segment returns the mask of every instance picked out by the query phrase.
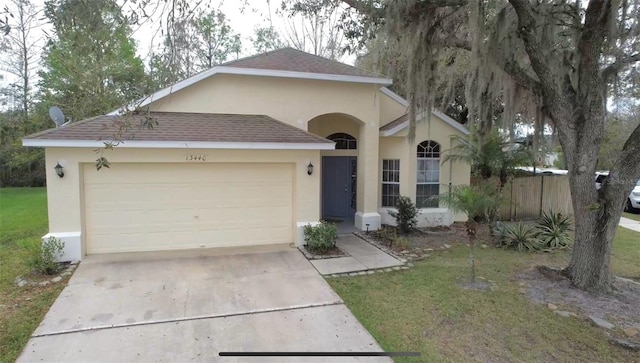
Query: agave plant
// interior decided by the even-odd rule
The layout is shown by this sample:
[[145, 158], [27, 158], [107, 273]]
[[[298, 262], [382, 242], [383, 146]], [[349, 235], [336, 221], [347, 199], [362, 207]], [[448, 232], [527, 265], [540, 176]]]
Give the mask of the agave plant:
[[536, 251], [542, 249], [543, 245], [542, 241], [539, 238], [539, 232], [535, 226], [521, 223], [513, 225], [499, 225], [496, 229], [496, 235], [497, 245], [500, 247], [512, 248], [521, 251]]
[[551, 211], [542, 213], [544, 214], [538, 219], [537, 226], [539, 232], [538, 237], [547, 248], [566, 248], [573, 242], [569, 232], [572, 230], [571, 221], [568, 216], [564, 215], [561, 213], [554, 213]]

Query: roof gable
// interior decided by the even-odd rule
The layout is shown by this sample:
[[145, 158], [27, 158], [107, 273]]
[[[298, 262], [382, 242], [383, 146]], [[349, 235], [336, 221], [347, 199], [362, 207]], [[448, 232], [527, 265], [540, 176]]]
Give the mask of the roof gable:
[[[391, 136], [401, 131], [409, 126], [409, 121], [408, 114], [404, 114], [384, 126], [380, 127], [381, 136]], [[471, 133], [467, 128], [442, 112], [434, 109], [431, 114], [463, 134], [467, 135]], [[386, 87], [381, 87], [381, 92], [408, 108], [408, 101]], [[419, 114], [416, 118], [423, 118], [424, 114]]]
[[229, 62], [221, 64], [221, 66], [270, 70], [274, 70], [306, 73], [327, 74], [360, 77], [385, 78], [383, 76], [370, 72], [339, 62], [287, 47]]
[[[218, 74], [231, 74], [253, 76], [276, 77], [345, 82], [386, 85], [392, 84], [392, 80], [345, 64], [324, 58], [290, 48], [284, 48], [218, 65], [158, 91], [137, 101], [130, 106], [134, 108], [144, 107], [150, 104], [203, 80]], [[110, 112], [109, 115], [117, 115], [125, 111], [124, 107]]]

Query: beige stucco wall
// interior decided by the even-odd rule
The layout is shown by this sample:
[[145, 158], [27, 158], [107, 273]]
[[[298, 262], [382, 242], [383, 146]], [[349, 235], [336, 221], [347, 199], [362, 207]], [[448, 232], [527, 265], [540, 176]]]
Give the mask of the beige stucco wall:
[[218, 74], [179, 91], [150, 104], [150, 110], [155, 111], [252, 114], [264, 114], [302, 129], [306, 129], [308, 121], [317, 116], [329, 113], [342, 113], [353, 116], [365, 123], [378, 124], [379, 114], [379, 85], [329, 81], [311, 80], [255, 76]]
[[378, 151], [381, 98], [380, 85], [340, 82], [254, 76], [220, 74], [188, 87], [150, 105], [152, 111], [229, 113], [252, 114], [264, 114], [307, 131], [309, 122], [316, 117], [328, 114], [344, 114], [357, 119], [358, 157], [358, 211], [365, 213], [377, 213], [377, 186], [372, 183], [365, 183], [366, 180], [376, 180], [378, 172]]
[[[295, 163], [293, 196], [294, 206], [294, 217], [298, 223], [304, 223], [318, 221], [320, 217], [320, 174], [307, 175], [307, 166], [310, 161], [315, 165], [320, 165], [320, 152], [312, 150], [213, 150], [191, 149], [117, 149], [104, 152], [105, 156], [112, 163], [126, 162], [131, 163], [198, 163], [202, 164], [213, 163]], [[82, 232], [84, 215], [83, 208], [83, 179], [82, 170], [84, 164], [94, 164], [98, 156], [92, 149], [78, 148], [46, 148], [47, 195], [49, 210], [49, 231], [53, 233], [60, 232]], [[206, 155], [207, 161], [186, 162], [186, 157], [191, 154]], [[55, 173], [54, 167], [58, 162], [64, 166], [64, 178], [59, 178]], [[99, 172], [109, 173], [108, 168]], [[171, 173], [171, 168], [167, 166], [167, 172]]]
[[[460, 135], [459, 131], [432, 115], [431, 125], [425, 121], [417, 122], [415, 142], [410, 142], [407, 136], [408, 132], [404, 130], [394, 137], [382, 137], [380, 143], [380, 162], [379, 167], [382, 171], [382, 159], [400, 159], [400, 194], [409, 197], [415, 202], [416, 194], [417, 166], [417, 158], [416, 153], [417, 145], [423, 141], [430, 140], [438, 142], [441, 146], [441, 160], [446, 154], [446, 150], [451, 149], [453, 135]], [[445, 162], [440, 165], [440, 193], [445, 193], [448, 189], [448, 185], [468, 185], [470, 181], [470, 166], [462, 162]], [[463, 221], [467, 218], [462, 215], [454, 215], [454, 221]], [[378, 193], [378, 205], [381, 210], [381, 193]], [[378, 176], [378, 185], [382, 183], [382, 172]], [[388, 213], [381, 211], [381, 216]]]
[[381, 103], [380, 126], [381, 127], [385, 125], [403, 115], [407, 112], [407, 108], [393, 99], [387, 95], [379, 91], [380, 103]]

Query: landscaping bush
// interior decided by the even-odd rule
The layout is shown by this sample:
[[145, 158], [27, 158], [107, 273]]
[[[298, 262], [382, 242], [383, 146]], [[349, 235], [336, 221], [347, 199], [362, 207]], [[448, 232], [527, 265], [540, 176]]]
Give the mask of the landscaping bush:
[[405, 235], [411, 233], [417, 224], [417, 217], [418, 211], [414, 203], [413, 203], [409, 197], [399, 196], [395, 204], [397, 211], [389, 211], [389, 214], [396, 219], [396, 225], [400, 233]]
[[568, 216], [566, 216], [561, 213], [554, 213], [551, 211], [547, 212], [544, 212], [542, 216], [538, 219], [536, 226], [539, 232], [538, 237], [546, 248], [566, 248], [571, 244], [572, 240], [569, 232], [571, 231], [571, 221]]
[[543, 249], [543, 244], [538, 237], [539, 232], [535, 226], [521, 223], [511, 225], [499, 224], [495, 229], [496, 242], [498, 247], [512, 248], [521, 251], [537, 251]]
[[321, 223], [315, 226], [310, 225], [310, 224], [304, 227], [304, 232], [307, 249], [313, 252], [325, 253], [335, 247], [338, 234], [338, 230], [334, 223], [323, 221]]
[[40, 274], [51, 275], [55, 274], [59, 269], [60, 265], [57, 260], [62, 257], [64, 246], [64, 241], [51, 237], [42, 243], [38, 243], [26, 245], [27, 251], [27, 262], [28, 266]]

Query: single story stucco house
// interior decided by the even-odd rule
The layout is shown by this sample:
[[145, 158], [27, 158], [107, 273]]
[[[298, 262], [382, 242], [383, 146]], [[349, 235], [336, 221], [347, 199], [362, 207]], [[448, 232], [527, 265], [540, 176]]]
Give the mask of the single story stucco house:
[[[45, 148], [46, 161], [49, 232], [44, 238], [52, 236], [65, 241], [65, 260], [80, 260], [88, 254], [285, 243], [303, 244], [302, 227], [322, 220], [347, 221], [361, 231], [395, 223], [388, 213], [399, 195], [408, 196], [420, 206], [420, 225], [446, 225], [465, 217], [453, 215], [426, 198], [446, 191], [449, 185], [469, 184], [470, 166], [459, 162], [441, 162], [442, 153], [451, 147], [453, 135], [467, 134], [468, 130], [441, 112], [433, 112], [430, 122], [418, 122], [415, 142], [408, 141], [407, 101], [390, 90], [391, 80], [354, 67], [289, 48], [285, 48], [216, 66], [146, 97], [136, 105], [149, 113], [125, 113], [121, 110], [24, 137], [23, 146]], [[104, 140], [114, 140], [114, 122], [127, 116], [134, 126], [149, 118], [157, 123], [153, 129], [133, 127], [113, 149], [103, 151], [111, 166], [96, 171], [97, 149], [104, 148]]]

